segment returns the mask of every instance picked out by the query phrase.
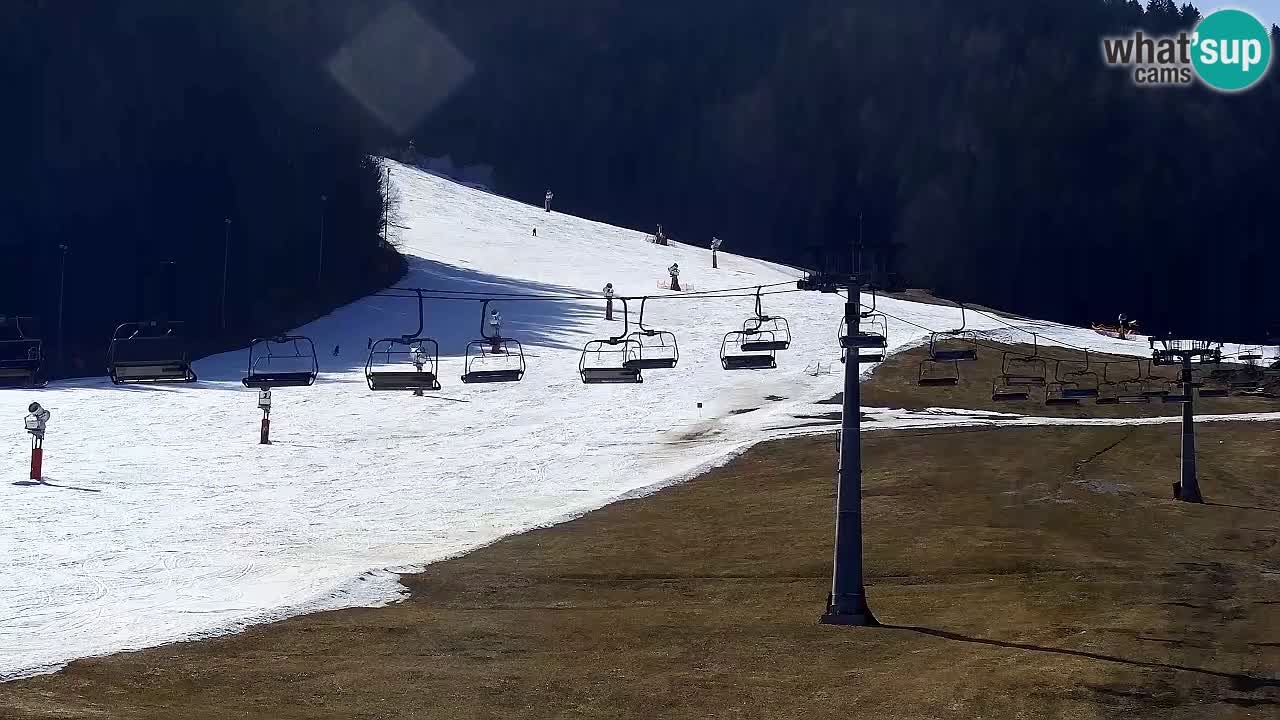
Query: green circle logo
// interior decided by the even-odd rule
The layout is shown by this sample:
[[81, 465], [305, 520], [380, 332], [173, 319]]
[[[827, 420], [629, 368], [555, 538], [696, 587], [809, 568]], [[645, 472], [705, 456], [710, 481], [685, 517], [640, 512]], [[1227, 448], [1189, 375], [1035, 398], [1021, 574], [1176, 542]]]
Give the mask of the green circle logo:
[[1270, 64], [1272, 49], [1270, 34], [1264, 24], [1252, 15], [1241, 10], [1225, 9], [1208, 14], [1196, 27], [1193, 42], [1192, 63], [1200, 78], [1208, 85], [1218, 90], [1231, 92], [1247, 89], [1264, 76]]

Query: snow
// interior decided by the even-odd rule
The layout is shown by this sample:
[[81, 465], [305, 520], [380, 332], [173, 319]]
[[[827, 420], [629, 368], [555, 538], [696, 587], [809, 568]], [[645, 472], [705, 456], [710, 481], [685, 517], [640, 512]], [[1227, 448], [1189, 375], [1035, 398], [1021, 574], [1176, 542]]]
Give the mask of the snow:
[[[440, 341], [442, 391], [418, 398], [407, 392], [371, 393], [362, 375], [368, 340], [411, 332], [417, 325], [417, 305], [401, 298], [368, 297], [298, 330], [315, 339], [323, 372], [315, 387], [275, 390], [271, 446], [259, 446], [256, 393], [240, 386], [245, 354], [231, 353], [198, 361], [199, 384], [158, 387], [113, 387], [105, 378], [57, 383], [38, 391], [0, 390], [0, 407], [19, 408], [36, 399], [52, 411], [44, 461], [47, 484], [27, 482], [28, 440], [15, 413], [0, 461], [1, 557], [5, 557], [7, 582], [0, 586], [0, 679], [53, 670], [71, 659], [203, 637], [311, 610], [384, 604], [403, 597], [397, 574], [687, 478], [726, 461], [762, 439], [831, 431], [796, 416], [836, 410], [816, 403], [841, 391], [836, 335], [844, 300], [838, 296], [795, 292], [764, 297], [765, 312], [789, 318], [794, 342], [771, 371], [724, 372], [718, 356], [722, 336], [752, 314], [751, 297], [670, 300], [676, 294], [654, 289], [673, 261], [700, 291], [794, 282], [799, 273], [785, 266], [719, 252], [719, 270], [710, 270], [710, 251], [674, 243], [663, 248], [646, 242], [646, 234], [544, 210], [393, 163], [393, 178], [401, 197], [401, 245], [411, 270], [399, 286], [492, 293], [592, 295], [611, 281], [619, 295], [658, 295], [645, 306], [646, 325], [675, 331], [681, 344], [678, 369], [645, 371], [643, 385], [583, 385], [577, 375], [580, 350], [589, 339], [617, 333], [622, 324], [603, 321], [603, 300], [499, 301], [506, 333], [522, 340], [529, 367], [523, 383], [463, 386], [461, 350], [480, 331], [479, 302], [428, 300], [426, 333]], [[925, 328], [946, 329], [960, 324], [958, 308], [879, 298], [878, 307], [889, 315], [891, 351], [921, 343]], [[1044, 346], [1064, 342], [1114, 354], [1147, 355], [1146, 343], [1111, 339], [1087, 330], [1036, 321]], [[1045, 422], [986, 414], [882, 412], [876, 428]], [[995, 332], [1003, 322], [969, 313], [968, 327]], [[806, 374], [817, 361], [836, 369], [830, 376]]]

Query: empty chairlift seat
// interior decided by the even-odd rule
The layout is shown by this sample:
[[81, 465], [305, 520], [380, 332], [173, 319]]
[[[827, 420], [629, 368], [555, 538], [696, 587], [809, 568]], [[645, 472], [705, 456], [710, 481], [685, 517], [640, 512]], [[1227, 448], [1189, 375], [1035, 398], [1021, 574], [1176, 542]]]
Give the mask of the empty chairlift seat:
[[775, 351], [788, 350], [791, 340], [791, 336], [788, 322], [785, 318], [766, 316], [761, 316], [747, 319], [743, 324], [741, 348], [747, 352]]
[[438, 344], [434, 339], [421, 337], [383, 338], [375, 342], [370, 352], [365, 371], [366, 379], [370, 389], [376, 391], [408, 390], [421, 391], [436, 391], [441, 389], [438, 377]]
[[958, 385], [960, 379], [958, 362], [953, 360], [937, 360], [928, 358], [920, 363], [918, 374], [918, 385], [926, 387], [953, 387]]
[[604, 384], [643, 383], [641, 367], [627, 362], [639, 353], [641, 349], [639, 343], [630, 337], [618, 337], [593, 340], [585, 345], [580, 359], [579, 370], [582, 381], [586, 384]]
[[1011, 402], [1026, 401], [1030, 399], [1030, 385], [1013, 382], [1016, 378], [1002, 376], [993, 380], [992, 400], [996, 402]]
[[44, 374], [44, 358], [42, 340], [24, 334], [32, 331], [34, 324], [30, 318], [8, 317], [0, 316], [0, 387], [41, 387], [47, 384], [47, 379]]
[[649, 369], [669, 369], [678, 366], [679, 352], [674, 333], [647, 329], [633, 332], [629, 337], [632, 343], [633, 352], [625, 363], [627, 367], [640, 370]]
[[755, 370], [776, 368], [775, 344], [769, 342], [767, 337], [760, 338], [758, 331], [739, 330], [727, 333], [722, 340], [720, 355], [722, 366], [725, 370]]
[[886, 355], [888, 338], [887, 319], [883, 314], [871, 312], [861, 314], [859, 328], [856, 333], [850, 334], [846, 320], [842, 319], [839, 332], [839, 342], [842, 349], [841, 361], [845, 362], [848, 349], [856, 350], [859, 363], [864, 364], [882, 362]]
[[197, 381], [197, 377], [191, 365], [181, 322], [149, 321], [120, 324], [115, 330], [108, 350], [107, 367], [110, 378], [114, 384], [145, 383], [185, 383]]
[[318, 375], [318, 361], [313, 342], [306, 336], [287, 335], [270, 338], [255, 339], [250, 345], [249, 352], [248, 370], [242, 382], [248, 388], [264, 389], [288, 387], [305, 387], [313, 385]]

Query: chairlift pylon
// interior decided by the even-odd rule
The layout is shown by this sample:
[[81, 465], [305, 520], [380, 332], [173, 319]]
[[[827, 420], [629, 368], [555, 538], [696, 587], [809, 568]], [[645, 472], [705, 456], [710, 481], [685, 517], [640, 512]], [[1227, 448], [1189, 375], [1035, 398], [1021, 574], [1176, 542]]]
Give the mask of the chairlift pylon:
[[[26, 331], [35, 327], [32, 318], [16, 316], [0, 316], [0, 387], [17, 388], [36, 388], [45, 387], [48, 383], [44, 365], [43, 343], [41, 339], [27, 336]], [[23, 321], [27, 321], [27, 329], [23, 327]]]
[[246, 388], [265, 389], [285, 387], [305, 387], [313, 385], [318, 375], [319, 367], [314, 344], [310, 338], [302, 335], [280, 335], [275, 337], [255, 339], [250, 343], [247, 374], [242, 381]]
[[640, 370], [651, 369], [670, 369], [677, 366], [679, 358], [679, 351], [675, 334], [669, 331], [657, 330], [645, 327], [643, 320], [645, 305], [648, 298], [642, 296], [637, 330], [630, 333], [629, 337], [633, 342], [631, 355], [623, 365]]
[[587, 342], [584, 346], [579, 365], [579, 373], [584, 384], [608, 384], [643, 383], [641, 368], [634, 365], [628, 365], [627, 361], [638, 354], [641, 348], [639, 342], [632, 338], [629, 332], [629, 314], [626, 298], [617, 298], [623, 304], [624, 328], [618, 336], [596, 339]]
[[487, 311], [491, 301], [486, 299], [482, 302], [481, 313], [481, 338], [468, 343], [464, 352], [464, 373], [461, 378], [464, 383], [488, 383], [519, 382], [523, 377], [527, 367], [521, 344], [513, 338], [501, 336], [500, 328], [495, 334], [490, 334], [486, 331]]
[[365, 374], [368, 387], [374, 391], [411, 390], [418, 394], [424, 391], [437, 391], [441, 389], [438, 372], [439, 350], [437, 341], [432, 338], [421, 336], [424, 329], [424, 299], [419, 288], [416, 292], [418, 304], [419, 325], [415, 332], [398, 337], [383, 338], [373, 343], [366, 363]]
[[183, 333], [184, 322], [176, 321], [143, 321], [119, 324], [113, 333], [107, 353], [107, 366], [108, 374], [113, 383], [119, 385], [131, 383], [191, 383], [198, 379], [192, 367]]

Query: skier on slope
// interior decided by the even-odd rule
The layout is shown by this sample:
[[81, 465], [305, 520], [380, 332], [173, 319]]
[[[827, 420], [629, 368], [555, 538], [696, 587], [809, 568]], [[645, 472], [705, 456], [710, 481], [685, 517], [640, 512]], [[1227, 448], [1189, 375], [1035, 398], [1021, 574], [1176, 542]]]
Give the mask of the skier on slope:
[[605, 285], [603, 289], [603, 293], [606, 299], [606, 311], [605, 320], [612, 320], [614, 289], [611, 282]]
[[680, 271], [678, 263], [673, 263], [668, 269], [670, 276], [670, 285], [669, 289], [673, 291], [680, 291], [679, 278]]
[[552, 192], [548, 189], [545, 194], [544, 201], [544, 208], [547, 213], [551, 213], [551, 203], [554, 196]]
[[491, 351], [496, 354], [502, 352], [501, 337], [501, 316], [497, 308], [492, 308], [488, 320], [490, 335]]

